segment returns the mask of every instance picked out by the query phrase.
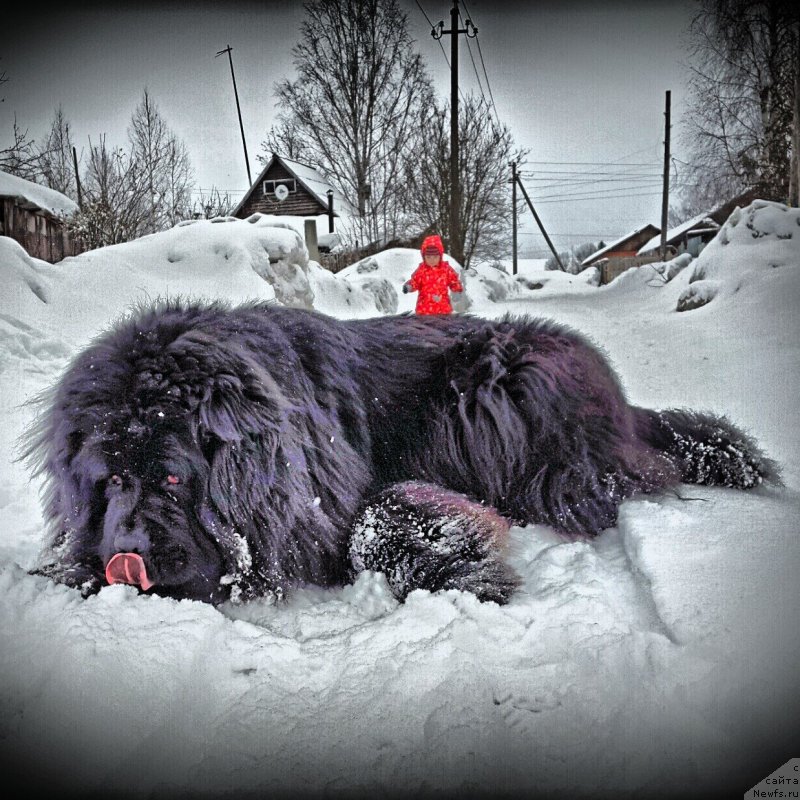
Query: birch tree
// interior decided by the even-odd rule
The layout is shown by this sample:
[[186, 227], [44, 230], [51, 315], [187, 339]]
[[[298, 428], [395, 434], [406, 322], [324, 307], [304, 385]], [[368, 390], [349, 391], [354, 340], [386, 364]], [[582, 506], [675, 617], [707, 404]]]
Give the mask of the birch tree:
[[788, 198], [798, 51], [798, 12], [795, 4], [784, 0], [701, 0], [689, 32], [689, 73], [690, 107], [682, 140], [691, 153], [691, 178], [694, 186], [688, 193], [697, 206], [707, 206], [752, 187], [768, 199], [783, 200]]

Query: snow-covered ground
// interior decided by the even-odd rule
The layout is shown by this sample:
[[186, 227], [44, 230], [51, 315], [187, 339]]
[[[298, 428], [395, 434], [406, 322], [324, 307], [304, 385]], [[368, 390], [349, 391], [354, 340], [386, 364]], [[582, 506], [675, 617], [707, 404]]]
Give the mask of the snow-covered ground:
[[[702, 255], [667, 282], [656, 264], [630, 271], [605, 288], [592, 286], [592, 271], [576, 276], [521, 269], [522, 281], [487, 265], [468, 272], [462, 308], [490, 318], [509, 313], [550, 316], [584, 331], [609, 354], [633, 402], [654, 407], [684, 406], [724, 413], [748, 430], [783, 467], [785, 485], [746, 492], [685, 486], [675, 494], [625, 502], [618, 525], [593, 541], [565, 541], [543, 525], [513, 529], [510, 559], [525, 582], [508, 607], [480, 603], [468, 594], [416, 592], [398, 606], [381, 575], [366, 573], [345, 589], [298, 591], [278, 605], [264, 601], [218, 607], [145, 595], [117, 584], [84, 601], [77, 592], [28, 574], [43, 538], [37, 486], [14, 456], [17, 438], [33, 416], [28, 400], [55, 381], [72, 355], [132, 306], [163, 296], [273, 300], [347, 318], [410, 311], [415, 299], [398, 291], [419, 260], [414, 250], [391, 250], [333, 276], [311, 263], [297, 234], [258, 216], [246, 221], [201, 221], [51, 265], [30, 259], [12, 240], [0, 237], [0, 414], [0, 520], [0, 746], [6, 783], [21, 778], [32, 796], [45, 789], [87, 797], [393, 796], [703, 797], [741, 794], [798, 752], [800, 642], [800, 433], [799, 406], [800, 211], [759, 202], [734, 214]], [[676, 312], [680, 299], [692, 298], [696, 309]]]

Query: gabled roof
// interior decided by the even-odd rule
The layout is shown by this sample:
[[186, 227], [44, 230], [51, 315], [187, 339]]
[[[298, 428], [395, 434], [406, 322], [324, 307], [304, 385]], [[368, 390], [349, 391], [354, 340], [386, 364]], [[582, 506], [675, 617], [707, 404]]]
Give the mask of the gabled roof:
[[320, 171], [311, 166], [273, 153], [269, 161], [232, 213], [234, 217], [250, 198], [252, 194], [261, 184], [270, 168], [277, 162], [283, 166], [319, 203], [323, 209], [328, 210], [328, 190], [333, 189], [334, 216], [340, 216], [338, 211], [344, 209], [347, 214], [353, 212], [350, 204], [332, 184], [326, 180]]
[[0, 197], [15, 198], [21, 207], [33, 210], [37, 210], [56, 217], [67, 217], [79, 212], [79, 207], [75, 202], [62, 193], [10, 174], [6, 172], [0, 171]]
[[[680, 241], [684, 235], [693, 229], [697, 228], [697, 233], [715, 232], [720, 229], [720, 225], [710, 218], [708, 212], [704, 212], [667, 231], [666, 238], [666, 243], [674, 245]], [[641, 255], [649, 251], [657, 250], [660, 246], [661, 240], [660, 232], [650, 240], [638, 251], [637, 255]]]
[[649, 223], [606, 245], [602, 248], [596, 251], [590, 255], [581, 262], [581, 266], [586, 266], [601, 257], [606, 253], [619, 249], [624, 244], [628, 241], [642, 235], [650, 229], [655, 233], [659, 233], [660, 229], [656, 226]]

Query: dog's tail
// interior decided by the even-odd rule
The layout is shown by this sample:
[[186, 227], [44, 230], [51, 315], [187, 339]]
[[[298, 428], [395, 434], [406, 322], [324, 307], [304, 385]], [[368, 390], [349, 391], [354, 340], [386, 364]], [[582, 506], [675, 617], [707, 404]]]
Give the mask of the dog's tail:
[[765, 456], [755, 441], [724, 417], [681, 409], [671, 409], [656, 411], [636, 407], [634, 411], [636, 416], [637, 433], [647, 444], [669, 456], [676, 464], [683, 482], [707, 485], [716, 485], [742, 489], [752, 488], [766, 481], [781, 484], [780, 470], [777, 464]]

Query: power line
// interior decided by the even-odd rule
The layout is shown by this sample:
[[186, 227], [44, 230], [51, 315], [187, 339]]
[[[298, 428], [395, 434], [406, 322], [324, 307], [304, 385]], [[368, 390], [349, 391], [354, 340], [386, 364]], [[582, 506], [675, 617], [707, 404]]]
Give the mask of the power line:
[[611, 178], [618, 179], [635, 179], [643, 177], [661, 177], [661, 172], [645, 171], [640, 168], [636, 169], [615, 171], [611, 170], [597, 170], [593, 171], [581, 170], [546, 170], [526, 171], [519, 173], [530, 180], [548, 180], [552, 181], [560, 179], [571, 180], [597, 177], [599, 179]]
[[616, 166], [626, 168], [636, 166], [645, 167], [661, 166], [661, 162], [633, 162], [621, 163], [626, 159], [651, 150], [652, 146], [648, 146], [619, 157], [613, 160], [607, 161], [548, 161], [544, 160], [532, 161], [526, 161], [526, 164], [565, 165], [580, 166]]
[[[502, 127], [494, 99], [483, 55], [479, 36], [475, 37], [486, 85], [489, 95], [491, 106], [493, 110], [499, 127]], [[472, 20], [472, 16], [469, 11], [464, 0], [461, 0], [468, 18]], [[480, 79], [477, 74], [477, 70], [473, 59], [473, 66], [475, 69], [480, 87]], [[467, 42], [470, 53], [470, 57], [472, 58], [471, 48], [469, 48], [469, 42]], [[483, 95], [483, 88], [480, 89], [485, 101], [485, 95]]]
[[626, 187], [620, 187], [616, 186], [603, 189], [591, 190], [580, 190], [573, 192], [566, 192], [556, 193], [549, 195], [544, 195], [538, 198], [540, 200], [545, 200], [562, 199], [567, 200], [574, 197], [589, 197], [594, 196], [598, 199], [606, 199], [608, 192], [618, 192], [627, 188], [633, 191], [652, 188], [656, 186], [660, 186], [660, 183], [653, 183]]
[[613, 161], [603, 161], [599, 162], [581, 161], [526, 161], [527, 164], [565, 165], [607, 166], [621, 166], [625, 167], [640, 166], [657, 166], [656, 162], [631, 162], [624, 164], [619, 164], [620, 160], [627, 157], [624, 156], [620, 159]]
[[[424, 9], [420, 3], [419, 0], [415, 0], [417, 6], [422, 13], [431, 29], [435, 28], [435, 26], [431, 21]], [[452, 69], [450, 63], [443, 45], [440, 39], [437, 39], [437, 43], [438, 43], [448, 67], [448, 69]]]
[[481, 81], [473, 55], [471, 47], [469, 43], [469, 39], [467, 39], [467, 47], [470, 58], [476, 77], [481, 95], [484, 100], [488, 105], [488, 101], [486, 98]]
[[636, 193], [632, 193], [617, 195], [612, 195], [601, 197], [574, 197], [550, 199], [541, 200], [537, 200], [538, 203], [554, 203], [559, 202], [563, 203], [568, 202], [591, 201], [596, 202], [599, 200], [622, 199], [626, 199], [644, 197], [661, 196], [661, 191], [656, 192]]
[[218, 192], [222, 194], [243, 194], [250, 190], [246, 189], [228, 189], [220, 188], [213, 186], [207, 189], [200, 188], [191, 191], [192, 194], [205, 194], [213, 192]]
[[[468, 51], [476, 77], [482, 98], [487, 107], [494, 113], [494, 117], [497, 123], [498, 127], [502, 127], [496, 107], [492, 96], [491, 95], [491, 89], [488, 84], [488, 77], [486, 77], [487, 87], [490, 96], [488, 99], [484, 91], [479, 72], [473, 56], [472, 49], [469, 43], [469, 39], [467, 39], [467, 45]], [[478, 41], [478, 37], [476, 36], [476, 41]]]
[[550, 184], [535, 187], [538, 192], [550, 190], [550, 194], [539, 194], [543, 198], [565, 197], [586, 195], [591, 193], [600, 194], [611, 192], [632, 191], [653, 187], [653, 178], [630, 183], [626, 183], [622, 181], [599, 182], [595, 181], [584, 183], [576, 182], [572, 183]]
[[[583, 234], [575, 233], [553, 233], [549, 235], [554, 237], [571, 238], [607, 239], [618, 237], [618, 234], [609, 234], [587, 233]], [[540, 231], [519, 231], [519, 235], [526, 236], [541, 236]]]

